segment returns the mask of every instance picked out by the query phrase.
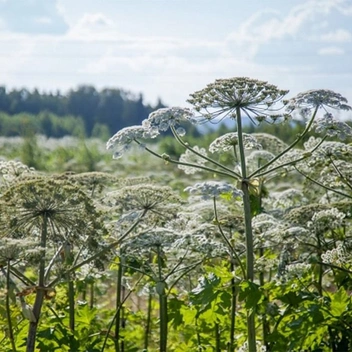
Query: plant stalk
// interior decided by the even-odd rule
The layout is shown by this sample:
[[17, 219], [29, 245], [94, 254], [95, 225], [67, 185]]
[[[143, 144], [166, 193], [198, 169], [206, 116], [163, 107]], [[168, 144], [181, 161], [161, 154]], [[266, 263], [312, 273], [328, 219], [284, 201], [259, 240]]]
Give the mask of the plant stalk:
[[[243, 138], [243, 133], [241, 115], [241, 110], [238, 106], [236, 109], [236, 118], [237, 124], [239, 152], [240, 158], [242, 178], [241, 187], [243, 194], [243, 204], [245, 225], [246, 247], [246, 280], [252, 282], [254, 279], [254, 249], [253, 242], [252, 219], [249, 188], [249, 181], [247, 178], [246, 162]], [[255, 320], [255, 316], [253, 310], [247, 312], [247, 334], [248, 348], [249, 352], [256, 352], [256, 341]]]
[[158, 291], [159, 299], [159, 309], [160, 331], [160, 345], [159, 343], [160, 348], [160, 352], [167, 352], [167, 345], [168, 325], [167, 302], [166, 286], [165, 282], [162, 277], [162, 264], [161, 249], [159, 245], [157, 248], [158, 273], [158, 284], [162, 286]]
[[8, 259], [7, 262], [6, 283], [6, 314], [8, 326], [9, 337], [11, 345], [13, 352], [17, 352], [14, 337], [12, 322], [11, 318], [10, 299], [10, 276], [11, 268], [10, 259]]
[[30, 324], [28, 333], [27, 340], [26, 352], [35, 352], [35, 344], [38, 325], [44, 298], [45, 288], [44, 283], [45, 285], [45, 259], [46, 249], [47, 233], [48, 219], [47, 214], [43, 214], [43, 222], [42, 229], [41, 233], [40, 246], [43, 250], [43, 256], [41, 261], [39, 265], [39, 275], [38, 284], [35, 301], [33, 308], [33, 313], [36, 321], [31, 321]]

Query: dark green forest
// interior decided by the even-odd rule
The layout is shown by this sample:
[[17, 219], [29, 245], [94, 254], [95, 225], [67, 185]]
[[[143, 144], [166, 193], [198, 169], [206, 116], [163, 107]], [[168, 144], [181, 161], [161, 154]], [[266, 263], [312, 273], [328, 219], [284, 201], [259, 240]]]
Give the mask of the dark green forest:
[[2, 136], [14, 136], [23, 135], [30, 132], [39, 133], [51, 137], [59, 138], [65, 135], [71, 135], [91, 137], [100, 137], [104, 138], [127, 126], [140, 124], [142, 120], [148, 117], [149, 113], [164, 106], [160, 99], [155, 106], [144, 103], [142, 94], [134, 94], [125, 90], [116, 88], [106, 88], [99, 90], [92, 86], [82, 85], [75, 89], [71, 89], [67, 94], [63, 94], [59, 91], [46, 93], [42, 93], [35, 89], [31, 91], [25, 88], [8, 90], [4, 86], [0, 86], [0, 132]]

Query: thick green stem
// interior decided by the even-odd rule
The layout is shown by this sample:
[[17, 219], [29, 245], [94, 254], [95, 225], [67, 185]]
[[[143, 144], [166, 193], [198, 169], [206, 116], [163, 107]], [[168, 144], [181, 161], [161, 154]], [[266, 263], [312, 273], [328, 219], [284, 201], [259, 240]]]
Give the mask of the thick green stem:
[[160, 352], [167, 352], [167, 345], [168, 325], [167, 302], [166, 285], [163, 279], [162, 274], [162, 259], [161, 255], [162, 255], [160, 246], [158, 246], [157, 249], [158, 273], [157, 292], [159, 296], [159, 310], [160, 332]]
[[33, 314], [35, 318], [35, 321], [31, 321], [30, 324], [28, 333], [27, 342], [26, 352], [35, 352], [35, 345], [37, 330], [38, 325], [44, 298], [45, 288], [45, 255], [47, 236], [47, 231], [48, 221], [47, 214], [43, 214], [43, 222], [41, 234], [40, 246], [43, 250], [43, 254], [42, 259], [39, 265], [39, 273], [38, 286], [36, 294], [35, 302], [33, 308]]
[[[237, 296], [235, 278], [232, 278], [231, 281], [231, 315], [230, 320], [231, 318], [230, 333], [230, 341], [228, 351], [234, 351], [235, 334], [236, 318], [236, 312]], [[231, 260], [230, 267], [231, 272], [234, 272], [235, 268], [233, 263]]]
[[143, 278], [143, 276], [141, 276], [137, 281], [135, 284], [133, 289], [132, 289], [125, 295], [124, 296], [120, 303], [120, 304], [117, 308], [112, 320], [111, 321], [106, 332], [101, 352], [104, 352], [107, 342], [109, 335], [110, 337], [110, 332], [114, 324], [116, 318], [119, 313], [120, 315], [120, 311], [123, 305], [127, 300]]
[[89, 291], [89, 305], [90, 309], [93, 309], [94, 308], [95, 292], [95, 283], [93, 280], [90, 284]]
[[71, 331], [74, 331], [75, 329], [75, 302], [74, 297], [75, 293], [74, 288], [74, 284], [71, 278], [69, 278], [68, 286], [68, 290], [69, 308], [69, 324]]
[[144, 350], [146, 350], [147, 352], [149, 345], [149, 336], [151, 328], [151, 323], [152, 305], [152, 294], [150, 293], [148, 297], [147, 308], [147, 317], [145, 329], [144, 344]]
[[[241, 186], [243, 194], [243, 203], [245, 226], [246, 248], [246, 280], [253, 282], [254, 278], [254, 247], [253, 242], [252, 219], [249, 188], [249, 181], [247, 178], [246, 162], [243, 138], [243, 133], [241, 115], [241, 111], [239, 107], [236, 107], [236, 115], [240, 161], [241, 165], [242, 181]], [[255, 316], [253, 310], [247, 313], [247, 334], [248, 348], [249, 352], [256, 352], [256, 341], [255, 320]]]
[[122, 289], [123, 267], [123, 258], [124, 257], [120, 256], [120, 261], [118, 269], [116, 287], [116, 300], [115, 304], [116, 308], [115, 329], [115, 351], [118, 352], [120, 351], [120, 338], [121, 316], [121, 297]]
[[8, 326], [8, 333], [13, 352], [17, 352], [14, 337], [12, 322], [11, 318], [10, 299], [10, 277], [11, 267], [10, 260], [7, 260], [6, 284], [6, 314]]
[[[75, 293], [74, 282], [73, 282], [71, 273], [67, 273], [68, 289], [69, 311], [69, 325], [72, 332], [75, 330]], [[70, 265], [72, 262], [73, 256], [72, 258], [71, 247], [72, 246], [65, 244], [65, 249], [62, 245], [62, 250], [65, 255], [63, 255], [63, 259], [65, 263], [65, 265]], [[47, 271], [48, 273], [48, 268]]]
[[[264, 313], [262, 317], [262, 321], [263, 339], [263, 343], [268, 351], [270, 346], [269, 347], [268, 337], [270, 333], [270, 326], [265, 313]], [[259, 275], [260, 286], [263, 287], [265, 283], [264, 277], [264, 273], [262, 270]], [[259, 255], [261, 258], [264, 254], [264, 249], [262, 248], [261, 247], [259, 251]]]
[[219, 324], [216, 323], [214, 327], [215, 331], [215, 339], [216, 343], [215, 350], [217, 352], [221, 352], [220, 334], [219, 328]]

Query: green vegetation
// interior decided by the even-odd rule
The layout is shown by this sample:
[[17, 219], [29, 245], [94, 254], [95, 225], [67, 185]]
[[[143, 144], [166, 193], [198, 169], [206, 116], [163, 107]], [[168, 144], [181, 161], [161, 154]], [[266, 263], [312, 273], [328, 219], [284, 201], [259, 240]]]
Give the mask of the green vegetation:
[[[108, 141], [108, 145], [115, 156], [124, 158], [113, 160], [101, 140], [78, 137], [51, 138], [35, 135], [30, 128], [23, 137], [0, 137], [0, 351], [137, 352], [141, 351], [200, 352], [246, 351], [255, 352], [346, 352], [352, 349], [351, 317], [352, 257], [352, 170], [351, 126], [324, 113], [327, 107], [350, 110], [344, 98], [333, 92], [322, 90], [303, 93], [287, 102], [282, 100], [284, 92], [264, 82], [240, 78], [219, 81], [192, 95], [191, 100], [197, 112], [196, 116], [188, 109], [174, 108], [159, 110], [150, 114], [143, 127], [123, 129]], [[194, 119], [212, 118], [221, 105], [221, 111], [237, 121], [236, 129], [229, 130], [223, 126], [216, 131], [199, 137], [184, 133]], [[270, 114], [275, 102], [290, 110], [310, 106], [305, 123], [279, 122], [279, 115]], [[247, 109], [257, 111], [259, 105], [261, 113], [256, 116], [263, 121], [256, 127], [241, 125]], [[173, 133], [155, 141], [156, 134], [167, 133], [166, 128]], [[233, 96], [246, 97], [245, 101], [231, 101]], [[289, 119], [286, 111], [280, 118]], [[252, 102], [251, 96], [262, 97]]]
[[109, 135], [124, 127], [138, 124], [147, 117], [150, 112], [163, 106], [161, 100], [154, 106], [144, 104], [142, 94], [136, 95], [120, 89], [104, 89], [100, 91], [91, 86], [83, 85], [74, 90], [70, 90], [67, 94], [63, 95], [59, 92], [54, 93], [39, 93], [36, 89], [32, 91], [25, 89], [7, 91], [5, 87], [0, 87], [0, 128], [2, 136], [15, 136], [22, 135], [28, 127], [45, 136], [58, 138], [66, 135], [96, 137], [106, 138], [107, 130]]

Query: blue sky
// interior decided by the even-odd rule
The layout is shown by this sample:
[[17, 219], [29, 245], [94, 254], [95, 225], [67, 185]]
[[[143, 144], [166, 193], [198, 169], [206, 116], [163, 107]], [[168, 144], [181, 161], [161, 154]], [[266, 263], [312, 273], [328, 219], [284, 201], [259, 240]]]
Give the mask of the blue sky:
[[48, 91], [59, 89], [64, 92], [81, 84], [92, 84], [98, 88], [109, 87], [120, 87], [136, 93], [142, 92], [146, 101], [154, 104], [159, 96], [168, 105], [184, 106], [189, 94], [218, 78], [244, 76], [264, 80], [290, 91], [289, 96], [312, 88], [325, 88], [334, 90], [346, 96], [352, 105], [352, 0], [246, 0], [21, 0], [0, 0], [0, 84], [10, 88], [28, 87]]

